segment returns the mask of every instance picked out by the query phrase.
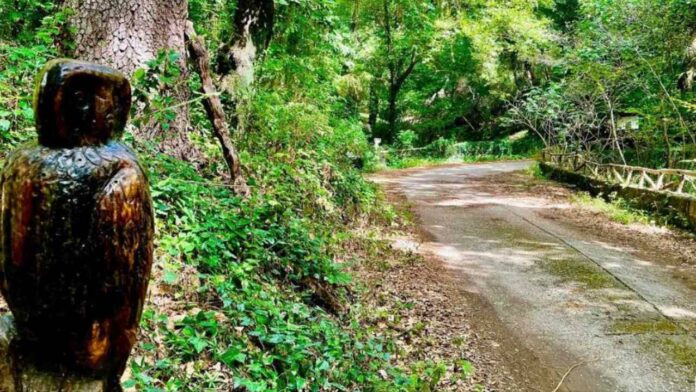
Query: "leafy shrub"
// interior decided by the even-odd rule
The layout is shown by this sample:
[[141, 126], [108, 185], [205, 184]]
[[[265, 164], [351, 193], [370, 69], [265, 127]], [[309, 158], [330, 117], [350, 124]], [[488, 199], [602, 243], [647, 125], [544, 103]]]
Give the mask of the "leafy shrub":
[[[34, 119], [32, 107], [33, 90], [36, 75], [46, 62], [59, 54], [54, 42], [61, 33], [70, 11], [58, 11], [48, 15], [48, 11], [53, 9], [50, 2], [31, 1], [15, 2], [14, 6], [0, 4], [0, 23], [9, 20], [19, 27], [13, 31], [20, 38], [10, 41], [5, 41], [0, 38], [0, 140], [6, 149], [35, 137], [32, 132]], [[25, 8], [30, 4], [36, 6], [36, 10]], [[70, 40], [63, 40], [66, 46], [70, 46]], [[6, 31], [0, 24], [0, 31]]]
[[455, 155], [455, 144], [454, 140], [444, 138], [440, 137], [434, 142], [430, 144], [427, 148], [428, 153], [432, 156], [438, 158], [446, 158]]
[[512, 143], [506, 139], [495, 141], [469, 142], [464, 142], [456, 144], [455, 148], [458, 155], [466, 157], [475, 157], [490, 156], [500, 158], [512, 155]]
[[[132, 366], [132, 380], [126, 383], [147, 391], [245, 388], [250, 391], [297, 390], [352, 390], [359, 387], [374, 390], [408, 390], [427, 382], [417, 376], [412, 377], [389, 365], [393, 347], [390, 341], [360, 326], [350, 313], [338, 319], [318, 305], [321, 301], [305, 282], [312, 279], [340, 294], [349, 282], [349, 277], [329, 256], [326, 230], [339, 228], [327, 221], [318, 225], [311, 222], [299, 201], [303, 195], [293, 192], [294, 203], [279, 202], [276, 194], [266, 194], [243, 200], [231, 194], [227, 187], [212, 183], [199, 175], [189, 166], [163, 156], [146, 160], [151, 174], [158, 227], [157, 265], [164, 267], [164, 282], [177, 287], [193, 279], [192, 292], [178, 291], [170, 301], [177, 303], [177, 296], [195, 295], [205, 309], [174, 306], [175, 310], [166, 312], [154, 307], [147, 308], [143, 322], [143, 338]], [[337, 209], [357, 204], [369, 204], [375, 193], [356, 171], [348, 170], [332, 181], [333, 197], [329, 199]], [[275, 181], [294, 182], [282, 173]], [[386, 380], [379, 372], [386, 369]], [[316, 212], [328, 216], [340, 214]]]
[[398, 133], [397, 138], [397, 147], [405, 149], [413, 148], [417, 141], [418, 137], [414, 131], [410, 130], [403, 130]]

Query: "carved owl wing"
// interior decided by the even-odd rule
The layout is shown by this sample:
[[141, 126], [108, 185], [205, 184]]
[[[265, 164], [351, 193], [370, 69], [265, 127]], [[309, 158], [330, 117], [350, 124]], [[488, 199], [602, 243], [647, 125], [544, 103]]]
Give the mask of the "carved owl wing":
[[[146, 279], [149, 275], [152, 259], [154, 225], [151, 199], [147, 179], [138, 165], [129, 163], [126, 167], [122, 168], [111, 178], [97, 198], [97, 216], [95, 220], [96, 236], [100, 242], [105, 267], [110, 270], [120, 271], [129, 275], [119, 277], [121, 282], [126, 278], [134, 279], [140, 277]], [[136, 272], [137, 277], [133, 276]]]
[[103, 312], [100, 323], [94, 326], [90, 343], [95, 349], [93, 353], [95, 364], [108, 357], [126, 357], [135, 341], [137, 328], [145, 298], [152, 265], [154, 224], [152, 206], [147, 179], [140, 167], [135, 162], [126, 162], [124, 166], [113, 176], [97, 197], [94, 224], [92, 236], [95, 242], [95, 262], [103, 263], [99, 267], [104, 275], [96, 309]]

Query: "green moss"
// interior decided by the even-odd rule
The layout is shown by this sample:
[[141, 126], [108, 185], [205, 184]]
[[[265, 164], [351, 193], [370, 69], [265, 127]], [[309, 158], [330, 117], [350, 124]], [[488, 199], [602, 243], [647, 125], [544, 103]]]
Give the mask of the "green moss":
[[610, 288], [618, 286], [618, 282], [611, 276], [607, 274], [598, 267], [592, 264], [575, 260], [550, 260], [544, 263], [544, 267], [553, 274], [559, 277], [564, 281], [569, 281], [581, 283], [587, 287], [593, 289]]
[[661, 349], [679, 364], [686, 367], [692, 373], [696, 371], [696, 343], [693, 339], [686, 337], [680, 337], [678, 338], [665, 338], [660, 343]]
[[635, 334], [658, 333], [674, 333], [679, 332], [678, 326], [669, 320], [630, 320], [632, 321], [625, 320], [617, 321], [611, 328], [613, 333], [626, 334]]

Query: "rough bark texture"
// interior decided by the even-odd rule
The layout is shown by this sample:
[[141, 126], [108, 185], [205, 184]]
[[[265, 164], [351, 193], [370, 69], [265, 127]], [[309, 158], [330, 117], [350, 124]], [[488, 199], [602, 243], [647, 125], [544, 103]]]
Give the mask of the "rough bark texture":
[[81, 59], [111, 66], [129, 75], [149, 60], [155, 57], [158, 51], [167, 48], [185, 54], [184, 32], [188, 15], [187, 0], [70, 0], [70, 6], [77, 12], [72, 24], [76, 29], [76, 54]]
[[[181, 55], [181, 67], [185, 72], [186, 56], [186, 48], [184, 35], [188, 16], [188, 0], [67, 0], [66, 5], [76, 11], [71, 23], [75, 27], [76, 57], [83, 60], [110, 66], [129, 75], [153, 58], [162, 50], [173, 50]], [[203, 160], [199, 151], [192, 146], [187, 136], [189, 128], [188, 106], [184, 105], [176, 109], [177, 117], [170, 125], [170, 129], [165, 132], [156, 124], [155, 138], [160, 139], [159, 147], [161, 151], [181, 159], [196, 162]], [[173, 95], [178, 103], [188, 101], [187, 87], [184, 82], [181, 86], [168, 93]], [[136, 139], [140, 141], [151, 141], [154, 135], [135, 133]]]
[[685, 61], [686, 65], [686, 70], [681, 76], [679, 82], [679, 88], [683, 91], [687, 92], [689, 91], [693, 91], [694, 87], [694, 79], [696, 79], [696, 36], [692, 41], [690, 46], [687, 48]]
[[228, 125], [225, 119], [225, 113], [212, 79], [209, 63], [209, 56], [202, 38], [196, 35], [193, 25], [189, 23], [186, 32], [186, 37], [188, 44], [192, 61], [195, 65], [200, 75], [202, 83], [202, 89], [205, 96], [203, 103], [209, 118], [213, 126], [213, 131], [221, 146], [223, 155], [229, 168], [234, 190], [237, 194], [247, 195], [249, 192], [242, 170], [239, 157], [231, 138]]

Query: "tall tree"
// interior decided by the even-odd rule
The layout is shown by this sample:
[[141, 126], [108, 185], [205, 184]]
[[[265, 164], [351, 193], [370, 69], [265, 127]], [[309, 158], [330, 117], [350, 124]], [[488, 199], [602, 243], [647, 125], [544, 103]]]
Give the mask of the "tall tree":
[[275, 21], [275, 6], [273, 0], [238, 0], [232, 23], [232, 30], [228, 38], [218, 50], [217, 63], [217, 69], [223, 80], [223, 86], [233, 95], [231, 122], [232, 127], [240, 133], [248, 126], [237, 114], [241, 103], [242, 92], [248, 92], [255, 80], [255, 67], [258, 60], [270, 44], [273, 33]]
[[[434, 11], [427, 3], [402, 0], [381, 0], [363, 9], [375, 19], [381, 44], [376, 54], [376, 63], [383, 65], [386, 70], [387, 106], [386, 113], [387, 127], [385, 137], [390, 140], [396, 135], [399, 117], [398, 99], [404, 85], [419, 63], [423, 61], [426, 56], [431, 35], [432, 19]], [[418, 31], [417, 35], [412, 33]]]
[[[188, 15], [188, 0], [67, 0], [66, 5], [75, 11], [72, 21], [75, 31], [77, 58], [111, 66], [129, 75], [155, 57], [160, 50], [175, 51], [180, 57], [180, 66], [184, 71], [186, 58], [185, 32]], [[179, 158], [193, 160], [200, 156], [188, 139], [189, 119], [186, 104], [176, 108], [176, 117], [168, 127], [154, 126], [154, 130], [135, 135], [142, 140], [150, 140], [158, 137], [162, 139], [159, 146], [162, 151]], [[186, 102], [188, 95], [186, 84], [181, 83], [170, 92], [179, 102]]]
[[82, 59], [108, 65], [130, 74], [156, 56], [157, 52], [163, 49], [172, 49], [183, 56], [186, 52], [184, 36], [188, 14], [187, 0], [70, 0], [69, 5], [76, 12], [73, 21], [76, 32], [76, 54]]
[[696, 79], [696, 36], [695, 36], [686, 51], [685, 62], [686, 67], [686, 71], [680, 76], [679, 83], [679, 87], [681, 91], [688, 92], [694, 90], [694, 79]]

